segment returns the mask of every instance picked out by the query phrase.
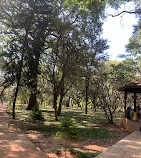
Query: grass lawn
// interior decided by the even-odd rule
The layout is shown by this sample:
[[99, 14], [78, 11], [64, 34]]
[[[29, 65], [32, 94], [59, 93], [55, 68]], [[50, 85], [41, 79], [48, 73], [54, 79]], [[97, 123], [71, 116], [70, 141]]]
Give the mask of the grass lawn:
[[[83, 140], [90, 139], [94, 139], [96, 140], [101, 139], [105, 139], [114, 138], [115, 136], [110, 134], [108, 125], [105, 128], [106, 120], [104, 114], [100, 109], [97, 109], [97, 113], [96, 111], [95, 113], [93, 109], [88, 109], [88, 114], [86, 115], [82, 109], [74, 108], [76, 107], [70, 108], [63, 107], [61, 115], [58, 122], [54, 120], [54, 109], [51, 107], [40, 107], [41, 111], [42, 110], [45, 120], [43, 124], [37, 123], [32, 123], [28, 121], [28, 118], [30, 111], [25, 110], [27, 106], [28, 105], [22, 105], [18, 104], [17, 106], [16, 104], [16, 119], [25, 119], [25, 126], [21, 129], [24, 131], [38, 131], [42, 133], [49, 133], [54, 134], [60, 130], [58, 124], [59, 126], [59, 121], [65, 117], [68, 117], [72, 119], [75, 124], [74, 130], [76, 130], [78, 131], [79, 139]], [[80, 154], [82, 158], [89, 157], [94, 157], [100, 152], [95, 152], [85, 151], [81, 149], [77, 148], [78, 149], [74, 148], [70, 151], [76, 153], [74, 152], [80, 153], [79, 156]], [[115, 122], [120, 122], [121, 120], [121, 112], [118, 110], [115, 115]], [[10, 117], [12, 113], [12, 106], [9, 105], [7, 110], [9, 115]]]

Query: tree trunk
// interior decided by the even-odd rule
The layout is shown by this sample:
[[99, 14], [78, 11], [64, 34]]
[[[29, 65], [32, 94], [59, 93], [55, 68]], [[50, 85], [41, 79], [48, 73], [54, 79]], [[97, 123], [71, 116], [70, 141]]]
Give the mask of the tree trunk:
[[113, 118], [113, 114], [110, 110], [110, 123], [113, 124], [114, 123]]
[[54, 103], [53, 107], [55, 111], [55, 120], [58, 121], [58, 117], [57, 104], [57, 100], [58, 96], [55, 92], [54, 95]]
[[14, 95], [13, 104], [13, 108], [12, 119], [15, 119], [15, 107], [17, 96], [19, 90], [19, 86], [21, 75], [20, 75], [18, 79], [16, 90]]
[[67, 99], [66, 107], [69, 107], [70, 101], [70, 96], [68, 100]]
[[30, 67], [29, 65], [30, 69], [29, 67], [30, 70], [29, 70], [31, 74], [31, 80], [30, 84], [31, 88], [31, 92], [28, 106], [26, 110], [32, 110], [35, 105], [36, 103], [37, 105], [37, 81], [38, 69], [40, 54], [38, 50], [36, 54], [35, 52], [36, 56], [36, 60], [33, 62], [35, 66], [34, 67], [35, 70], [33, 72], [33, 68], [30, 64], [32, 63], [29, 63]]
[[[13, 101], [13, 108], [12, 119], [15, 119], [15, 101]], [[14, 100], [15, 100], [15, 99], [14, 98]]]
[[71, 105], [73, 108], [73, 100], [71, 100]]
[[86, 77], [86, 81], [85, 85], [86, 91], [86, 100], [85, 113], [86, 115], [88, 112], [88, 92], [89, 80], [87, 75]]
[[60, 98], [58, 110], [58, 116], [60, 116], [62, 108], [63, 97], [65, 96], [64, 89], [64, 79], [63, 77], [62, 82], [60, 92]]
[[25, 38], [24, 39], [24, 43], [21, 55], [21, 61], [19, 65], [19, 70], [17, 79], [17, 83], [16, 90], [14, 95], [13, 104], [13, 111], [12, 118], [15, 119], [15, 106], [18, 93], [19, 89], [20, 82], [22, 73], [23, 62], [24, 56], [24, 50], [26, 49], [27, 43], [27, 39], [28, 31], [26, 31]]
[[110, 118], [110, 124], [114, 124], [113, 117], [112, 115]]
[[81, 107], [80, 103], [81, 102], [77, 101], [78, 108]]
[[55, 109], [55, 120], [58, 121], [59, 121], [58, 118], [58, 114], [57, 107], [53, 108]]
[[42, 105], [44, 101], [44, 99], [41, 99], [41, 103], [40, 104]]
[[25, 110], [32, 110], [35, 105], [36, 103], [37, 105], [36, 93], [33, 93], [33, 91], [30, 95], [29, 103], [27, 109]]
[[58, 116], [60, 116], [62, 107], [63, 95], [61, 95], [60, 98], [58, 110]]
[[92, 101], [93, 105], [93, 108], [96, 113], [96, 98], [94, 97]]
[[[28, 110], [32, 110], [35, 105], [36, 103], [37, 105], [37, 88], [38, 82], [37, 80], [39, 71], [38, 73], [38, 69], [39, 63], [41, 53], [41, 49], [42, 48], [38, 47], [38, 42], [35, 47], [35, 51], [33, 51], [34, 56], [35, 54], [35, 60], [34, 58], [30, 53], [29, 51], [29, 55], [30, 59], [28, 62], [29, 70], [31, 76], [30, 80], [31, 79], [30, 85], [31, 91], [29, 102], [27, 109]], [[31, 65], [31, 61], [33, 62]]]

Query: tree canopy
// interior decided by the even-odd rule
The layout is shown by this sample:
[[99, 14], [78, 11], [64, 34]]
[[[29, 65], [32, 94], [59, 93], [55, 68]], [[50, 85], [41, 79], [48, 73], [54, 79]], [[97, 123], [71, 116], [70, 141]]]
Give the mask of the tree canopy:
[[[122, 64], [117, 66], [113, 66], [111, 70], [108, 66], [108, 70], [103, 68], [108, 57], [105, 51], [108, 47], [107, 44], [107, 40], [101, 38], [103, 21], [105, 17], [105, 10], [107, 5], [117, 8], [122, 4], [128, 2], [129, 0], [114, 1], [110, 0], [101, 1], [97, 0], [56, 0], [52, 1], [48, 0], [14, 0], [8, 1], [4, 0], [0, 2], [0, 14], [1, 36], [0, 56], [3, 61], [3, 66], [2, 68], [5, 72], [5, 79], [2, 85], [4, 89], [11, 85], [15, 85], [14, 89], [13, 106], [13, 114], [15, 110], [15, 105], [19, 90], [22, 93], [21, 89], [26, 87], [29, 95], [29, 102], [27, 109], [33, 109], [34, 106], [39, 104], [40, 97], [44, 95], [45, 91], [48, 91], [48, 96], [52, 96], [52, 102], [55, 113], [55, 119], [58, 120], [58, 116], [61, 111], [61, 105], [64, 97], [67, 93], [79, 103], [82, 95], [84, 101], [84, 95], [88, 99], [86, 94], [84, 94], [87, 82], [92, 81], [95, 76], [97, 78], [95, 82], [99, 81], [96, 88], [100, 89], [104, 82], [106, 83], [101, 90], [106, 93], [102, 99], [107, 99], [117, 84], [113, 84], [113, 80], [128, 76], [126, 64]], [[117, 74], [112, 74], [115, 69], [117, 70]], [[133, 39], [135, 44], [137, 39]], [[107, 104], [114, 104], [108, 102], [107, 100]], [[103, 82], [99, 82], [100, 78]], [[111, 87], [108, 86], [112, 82]], [[109, 87], [109, 91], [105, 90]], [[91, 91], [95, 91], [95, 89], [91, 89]], [[128, 48], [132, 49], [130, 45]], [[125, 72], [122, 70], [125, 68]], [[12, 118], [15, 118], [14, 114]]]

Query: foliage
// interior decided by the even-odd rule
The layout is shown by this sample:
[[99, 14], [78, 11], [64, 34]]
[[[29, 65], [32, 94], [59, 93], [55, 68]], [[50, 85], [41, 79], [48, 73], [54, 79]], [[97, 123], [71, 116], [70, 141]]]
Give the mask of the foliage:
[[122, 105], [123, 101], [123, 97], [121, 93], [118, 90], [119, 87], [133, 79], [135, 75], [134, 66], [133, 67], [130, 61], [123, 62], [107, 62], [104, 66], [99, 67], [99, 71], [97, 72], [95, 76], [93, 76], [90, 80], [90, 86], [89, 95], [93, 104], [94, 104], [95, 109], [97, 107], [101, 107], [105, 114], [105, 116], [108, 122], [113, 123], [114, 119], [114, 114], [119, 105]]
[[44, 117], [41, 110], [39, 110], [39, 106], [36, 104], [32, 110], [29, 116], [29, 119], [31, 119], [31, 121], [36, 122], [36, 121], [40, 121], [43, 122], [44, 121]]
[[[80, 10], [81, 4], [77, 3], [77, 4], [73, 1], [68, 1], [64, 3], [61, 3], [62, 9], [58, 9], [58, 15], [59, 17], [56, 21], [54, 26], [56, 30], [48, 39], [47, 47], [49, 46], [50, 49], [45, 50], [45, 54], [42, 55], [42, 59], [41, 72], [45, 79], [49, 81], [52, 85], [53, 103], [53, 107], [55, 111], [55, 119], [58, 120], [58, 115], [60, 112], [62, 102], [64, 97], [74, 84], [79, 80], [80, 76], [85, 75], [86, 70], [86, 66], [88, 62], [92, 65], [92, 59], [95, 64], [95, 60], [99, 60], [100, 56], [104, 57], [104, 51], [107, 48], [106, 41], [107, 40], [99, 39], [99, 35], [101, 34], [102, 19], [102, 15], [103, 9], [99, 7], [97, 3], [94, 3], [94, 7], [95, 15], [92, 11], [86, 10]], [[91, 62], [89, 62], [88, 58], [91, 58]], [[58, 101], [60, 98], [59, 104], [58, 106]], [[67, 2], [68, 6], [65, 6]], [[65, 13], [67, 9], [67, 14]], [[95, 10], [99, 9], [99, 11]]]
[[[6, 61], [7, 80], [4, 81], [8, 86], [17, 82], [16, 97], [20, 86], [27, 85], [30, 92], [29, 105], [27, 109], [31, 109], [36, 104], [39, 91], [38, 86], [38, 75], [46, 76], [46, 79], [52, 83], [53, 101], [55, 112], [55, 119], [58, 120], [57, 102], [59, 95], [62, 99], [72, 84], [78, 78], [81, 72], [85, 71], [86, 60], [89, 56], [90, 53], [94, 60], [96, 55], [100, 53], [102, 54], [106, 47], [106, 41], [99, 39], [102, 29], [102, 20], [104, 17], [104, 6], [101, 6], [102, 2], [96, 1], [92, 4], [75, 1], [44, 1], [40, 0], [34, 1], [15, 1], [13, 0], [6, 3], [3, 0], [0, 7], [2, 28], [6, 28], [2, 30], [5, 36], [4, 45], [3, 43], [5, 49], [1, 49], [3, 58], [7, 59]], [[41, 71], [43, 67], [45, 71]]]
[[18, 101], [19, 99], [23, 104], [27, 104], [29, 99], [29, 90], [27, 86], [23, 87], [21, 87], [19, 91], [18, 97]]
[[74, 125], [73, 121], [69, 118], [66, 117], [62, 119], [60, 125], [59, 126], [61, 130], [62, 131], [60, 131], [56, 133], [56, 138], [55, 136], [56, 139], [61, 138], [65, 139], [67, 142], [68, 139], [73, 140], [79, 139], [78, 138], [78, 134], [76, 130], [73, 129]]
[[138, 24], [134, 25], [134, 29], [133, 36], [129, 39], [129, 43], [126, 46], [127, 55], [124, 56], [126, 60], [129, 59], [131, 60], [136, 70], [136, 73], [139, 75], [141, 75], [141, 63], [140, 65], [141, 57], [141, 18], [139, 18]]

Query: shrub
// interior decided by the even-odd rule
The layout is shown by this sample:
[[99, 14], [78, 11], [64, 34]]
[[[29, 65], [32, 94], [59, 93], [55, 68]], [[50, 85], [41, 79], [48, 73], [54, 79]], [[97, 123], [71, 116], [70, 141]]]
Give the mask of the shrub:
[[36, 104], [32, 110], [32, 112], [30, 114], [29, 118], [33, 121], [38, 121], [36, 120], [43, 122], [44, 121], [44, 117], [41, 110], [39, 110], [39, 106]]

